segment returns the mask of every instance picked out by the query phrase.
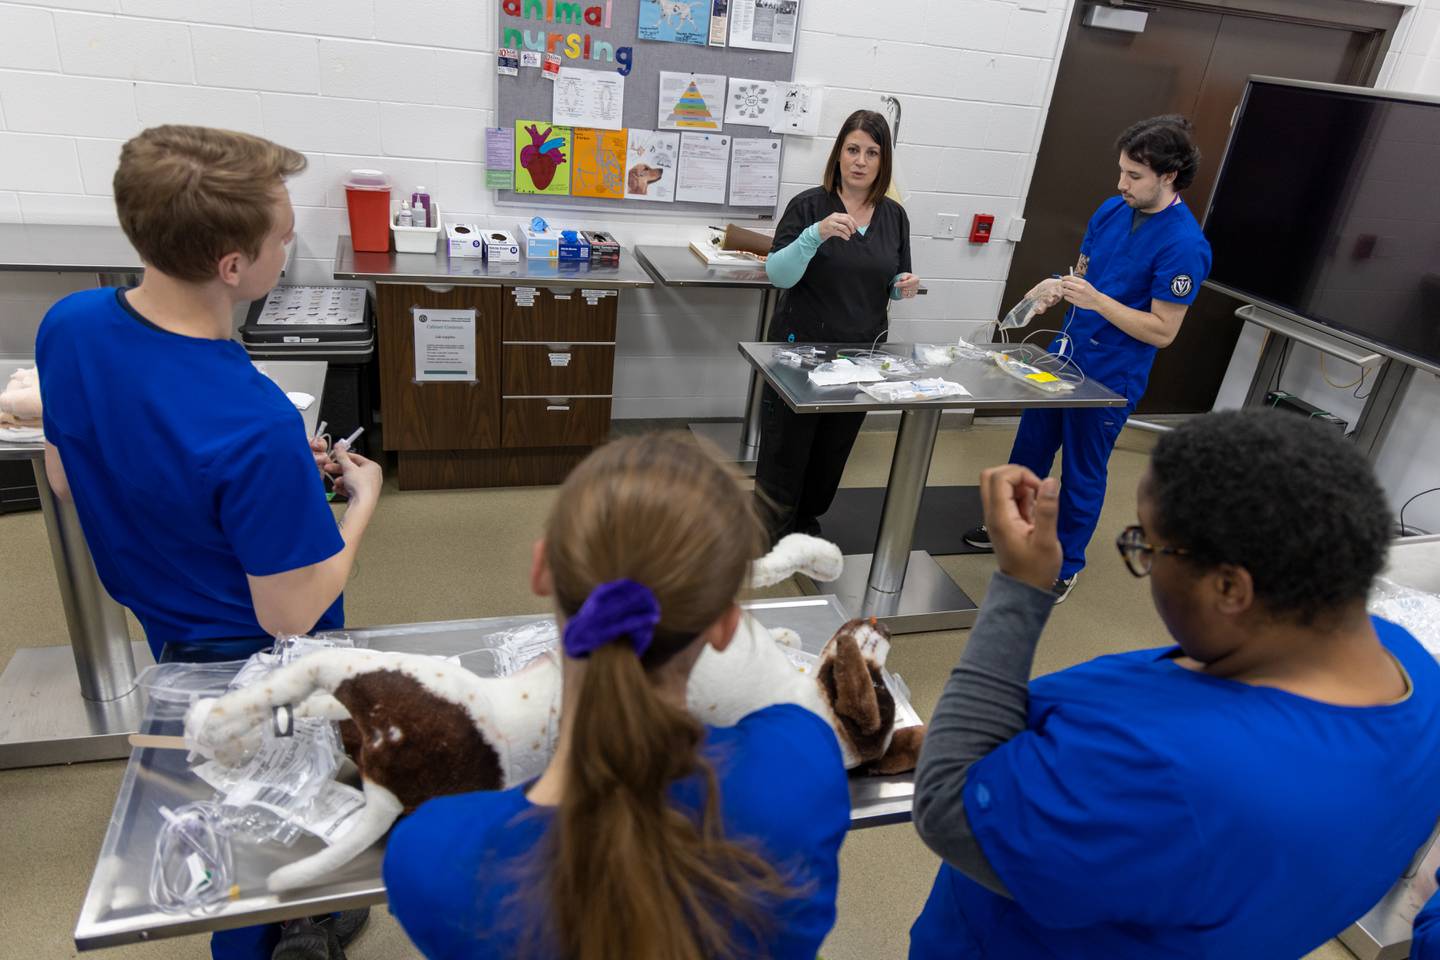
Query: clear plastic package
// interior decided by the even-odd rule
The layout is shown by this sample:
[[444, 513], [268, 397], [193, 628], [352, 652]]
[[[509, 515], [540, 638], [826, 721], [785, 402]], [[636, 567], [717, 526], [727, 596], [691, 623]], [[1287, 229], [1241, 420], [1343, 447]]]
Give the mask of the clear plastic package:
[[260, 749], [243, 767], [224, 772], [221, 802], [233, 831], [248, 838], [273, 840], [284, 845], [292, 844], [301, 831], [299, 825], [312, 802], [333, 779], [344, 758], [339, 737], [333, 724], [323, 720], [291, 717], [291, 732], [281, 734], [268, 727]]
[[516, 628], [487, 635], [485, 639], [487, 647], [474, 653], [490, 653], [493, 659], [493, 671], [482, 674], [502, 677], [517, 673], [539, 657], [557, 649], [559, 645], [559, 632], [557, 624], [553, 619], [548, 618], [528, 623]]
[[230, 837], [219, 806], [213, 803], [193, 802], [174, 810], [161, 806], [160, 811], [165, 820], [157, 837], [149, 887], [150, 900], [164, 912], [203, 914], [212, 912], [232, 897], [235, 875]]
[[914, 348], [914, 358], [923, 365], [930, 367], [951, 365], [958, 360], [966, 357], [959, 344], [927, 344], [915, 343]]
[[1026, 362], [1006, 352], [998, 351], [991, 354], [995, 363], [1001, 370], [1025, 384], [1048, 393], [1060, 393], [1073, 391], [1077, 385], [1057, 374]]
[[958, 383], [938, 378], [929, 378], [910, 381], [871, 383], [862, 385], [860, 389], [868, 395], [881, 402], [936, 399], [948, 396], [962, 396], [969, 395], [968, 391]]
[[1383, 578], [1377, 578], [1372, 587], [1367, 604], [1370, 613], [1397, 624], [1411, 633], [1434, 656], [1440, 659], [1440, 595], [1398, 584]]
[[825, 360], [826, 353], [823, 348], [811, 346], [786, 346], [776, 348], [771, 356], [777, 361], [786, 365], [801, 368], [810, 368], [818, 365]]
[[837, 358], [836, 360], [820, 364], [811, 370], [808, 375], [810, 381], [819, 386], [845, 385], [858, 383], [877, 382], [886, 378], [877, 365], [864, 365], [847, 358]]
[[219, 697], [227, 691], [242, 661], [200, 664], [186, 663], [166, 663], [151, 665], [138, 675], [137, 684], [146, 694], [156, 719], [182, 718], [193, 702], [202, 698]]

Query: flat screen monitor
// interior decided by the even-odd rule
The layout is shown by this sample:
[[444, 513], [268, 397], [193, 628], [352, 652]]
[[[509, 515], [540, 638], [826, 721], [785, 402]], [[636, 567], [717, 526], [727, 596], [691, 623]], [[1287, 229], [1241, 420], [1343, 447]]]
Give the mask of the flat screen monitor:
[[1212, 286], [1280, 314], [1310, 324], [1382, 354], [1440, 373], [1440, 100], [1359, 88], [1252, 77], [1238, 110], [1203, 227], [1213, 249]]

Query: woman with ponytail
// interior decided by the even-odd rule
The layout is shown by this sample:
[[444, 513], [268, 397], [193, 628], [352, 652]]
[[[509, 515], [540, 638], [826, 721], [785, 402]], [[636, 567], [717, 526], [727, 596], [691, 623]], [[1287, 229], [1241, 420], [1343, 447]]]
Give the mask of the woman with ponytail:
[[532, 588], [553, 599], [563, 635], [564, 687], [557, 752], [541, 777], [514, 789], [433, 799], [401, 823], [389, 841], [384, 870], [393, 914], [430, 960], [526, 957], [541, 960], [700, 960], [746, 957], [813, 958], [834, 922], [838, 852], [849, 824], [849, 788], [834, 735], [822, 719], [792, 704], [761, 709], [730, 728], [706, 728], [685, 708], [689, 672], [707, 645], [723, 651], [739, 622], [736, 601], [751, 559], [764, 551], [764, 532], [736, 478], [685, 437], [653, 435], [612, 442], [582, 463], [562, 486], [532, 564]]

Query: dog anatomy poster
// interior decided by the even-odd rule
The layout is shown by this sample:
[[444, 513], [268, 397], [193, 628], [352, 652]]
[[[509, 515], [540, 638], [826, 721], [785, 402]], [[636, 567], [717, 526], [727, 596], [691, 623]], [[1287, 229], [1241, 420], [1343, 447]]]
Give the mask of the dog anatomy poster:
[[628, 129], [626, 160], [626, 199], [671, 202], [675, 199], [680, 134], [637, 129]]

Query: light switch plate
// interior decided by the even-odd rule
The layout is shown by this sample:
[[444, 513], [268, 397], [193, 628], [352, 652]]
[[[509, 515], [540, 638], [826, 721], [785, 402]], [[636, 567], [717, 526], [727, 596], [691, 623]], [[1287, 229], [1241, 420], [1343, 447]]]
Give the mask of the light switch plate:
[[960, 214], [937, 214], [937, 238], [944, 239], [954, 239], [960, 235]]

